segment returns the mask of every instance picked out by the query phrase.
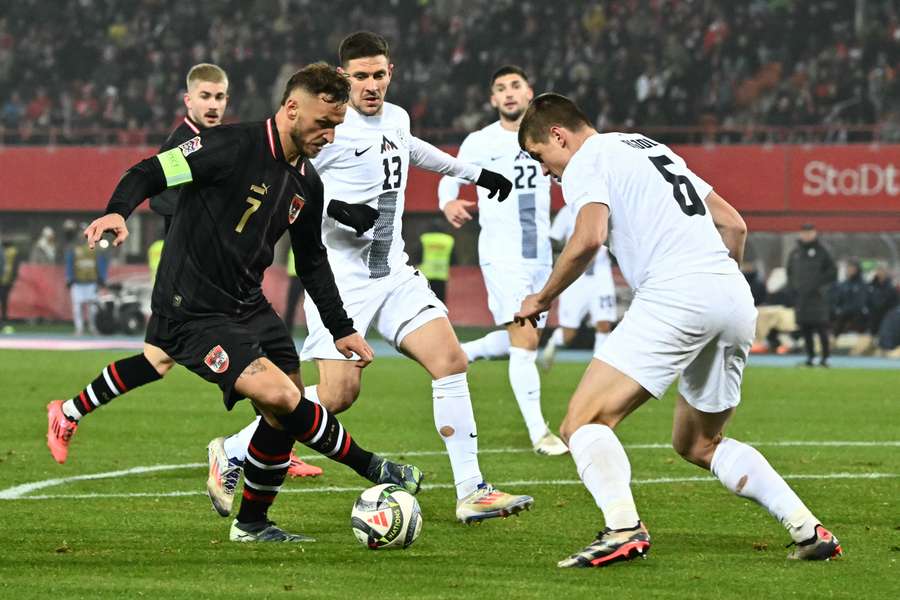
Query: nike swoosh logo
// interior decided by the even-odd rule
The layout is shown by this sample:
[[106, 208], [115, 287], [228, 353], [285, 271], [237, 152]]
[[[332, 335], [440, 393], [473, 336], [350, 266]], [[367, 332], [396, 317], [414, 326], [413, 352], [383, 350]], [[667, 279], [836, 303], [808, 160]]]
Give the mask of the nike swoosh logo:
[[474, 434], [470, 433], [469, 436], [471, 438], [477, 438], [477, 434]]
[[499, 155], [501, 156], [491, 157], [489, 161], [494, 162], [503, 158], [503, 155]]
[[373, 146], [370, 146], [361, 151], [357, 150], [354, 151], [356, 157], [358, 157], [360, 156], [369, 150]]

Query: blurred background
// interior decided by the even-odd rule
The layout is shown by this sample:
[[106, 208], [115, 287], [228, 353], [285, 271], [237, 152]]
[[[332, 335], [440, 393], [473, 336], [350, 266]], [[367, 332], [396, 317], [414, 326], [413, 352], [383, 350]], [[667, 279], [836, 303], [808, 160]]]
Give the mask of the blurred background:
[[[900, 262], [900, 8], [894, 0], [623, 0], [550, 2], [522, 0], [257, 1], [95, 0], [22, 0], [0, 3], [0, 303], [3, 333], [38, 331], [141, 335], [148, 306], [152, 261], [162, 229], [162, 219], [144, 207], [131, 218], [132, 235], [124, 246], [84, 257], [79, 249], [82, 224], [98, 217], [123, 169], [154, 152], [184, 115], [184, 76], [193, 63], [214, 62], [228, 71], [230, 86], [226, 122], [263, 119], [275, 111], [287, 76], [316, 59], [336, 62], [336, 47], [344, 35], [363, 28], [380, 32], [391, 42], [395, 72], [388, 99], [409, 110], [415, 134], [452, 152], [467, 133], [497, 119], [487, 101], [489, 76], [499, 64], [520, 64], [530, 75], [536, 92], [557, 91], [575, 98], [603, 131], [639, 131], [672, 147], [742, 213], [751, 229], [744, 272], [754, 287], [761, 316], [755, 352], [789, 353], [797, 350], [794, 295], [800, 285], [821, 287], [837, 353], [899, 355], [900, 315], [896, 279]], [[452, 231], [437, 208], [437, 176], [410, 172], [404, 236], [413, 261], [420, 260], [422, 233], [443, 230], [456, 238], [447, 290], [451, 321], [460, 326], [489, 328], [491, 321], [476, 254], [477, 223]], [[265, 279], [266, 295], [285, 314], [291, 289], [285, 246]], [[71, 281], [80, 264], [100, 286], [80, 324], [74, 314]], [[797, 259], [813, 243], [833, 260], [834, 275], [810, 282], [811, 265]], [[630, 294], [619, 277], [619, 314], [627, 308]], [[563, 204], [558, 189], [554, 190], [554, 211]]]

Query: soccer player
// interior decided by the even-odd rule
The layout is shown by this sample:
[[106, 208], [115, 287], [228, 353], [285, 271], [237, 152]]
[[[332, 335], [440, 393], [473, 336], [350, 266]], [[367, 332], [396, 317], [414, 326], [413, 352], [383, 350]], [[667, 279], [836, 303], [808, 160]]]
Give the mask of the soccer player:
[[[611, 331], [612, 323], [617, 319], [615, 288], [607, 246], [602, 246], [584, 274], [559, 295], [558, 311], [559, 327], [554, 331], [540, 357], [540, 364], [546, 371], [552, 367], [557, 347], [570, 345], [585, 317], [589, 315], [595, 328], [594, 353], [597, 353]], [[556, 215], [551, 226], [550, 237], [554, 243], [564, 245], [572, 235], [575, 223], [575, 216], [572, 208], [566, 204]]]
[[[321, 62], [301, 69], [288, 80], [279, 111], [266, 121], [207, 129], [173, 149], [140, 162], [127, 171], [115, 189], [104, 216], [94, 221], [84, 232], [92, 248], [105, 231], [114, 231], [117, 246], [129, 235], [124, 221], [144, 199], [170, 187], [183, 186], [154, 286], [147, 342], [175, 361], [221, 388], [227, 410], [243, 397], [249, 398], [262, 416], [252, 436], [244, 469], [244, 487], [240, 510], [228, 534], [232, 541], [305, 541], [305, 536], [285, 532], [268, 519], [268, 511], [285, 477], [294, 440], [348, 466], [373, 483], [395, 483], [416, 494], [422, 474], [415, 466], [394, 464], [359, 447], [330, 410], [303, 397], [298, 358], [290, 335], [260, 289], [264, 270], [271, 264], [275, 244], [285, 231], [289, 231], [297, 269], [311, 299], [320, 309], [323, 323], [340, 355], [360, 357], [353, 363], [360, 368], [372, 360], [372, 351], [346, 315], [321, 238], [321, 223], [324, 206], [323, 186], [310, 160], [333, 138], [334, 130], [344, 119], [349, 91], [347, 80], [333, 68]], [[111, 393], [127, 387], [114, 371], [105, 381]]]
[[[538, 290], [548, 276], [552, 263], [552, 253], [549, 237], [550, 215], [550, 178], [542, 174], [538, 164], [517, 145], [517, 133], [521, 119], [533, 95], [527, 76], [520, 67], [505, 65], [495, 71], [490, 80], [490, 104], [498, 110], [499, 120], [467, 136], [459, 148], [458, 159], [496, 170], [514, 182], [515, 198], [501, 204], [489, 201], [484, 190], [478, 190], [480, 231], [478, 246], [479, 260], [488, 295], [488, 304], [496, 323], [505, 329], [461, 345], [469, 361], [485, 358], [509, 357], [508, 374], [510, 385], [526, 425], [532, 447], [537, 454], [560, 455], [569, 451], [564, 443], [550, 431], [542, 413], [540, 398], [541, 386], [536, 361], [540, 330], [515, 326], [513, 317], [525, 296]], [[460, 180], [446, 176], [440, 180], [438, 191], [439, 204], [449, 222], [458, 228], [473, 218], [468, 211], [475, 203], [459, 198]], [[542, 318], [538, 327], [543, 327], [546, 319]]]
[[[70, 444], [80, 419], [107, 403], [117, 396], [138, 387], [164, 378], [175, 363], [158, 348], [146, 343], [142, 353], [111, 363], [87, 386], [76, 396], [66, 401], [56, 400], [48, 405], [48, 430], [47, 443], [55, 460], [61, 464], [66, 461]], [[182, 122], [168, 137], [159, 150], [161, 153], [176, 147], [206, 130], [221, 125], [229, 98], [227, 73], [220, 66], [201, 62], [190, 69], [186, 78], [186, 92], [183, 99], [187, 113]], [[151, 208], [165, 218], [165, 232], [169, 230], [181, 188], [174, 186], [149, 199]], [[291, 452], [291, 464], [287, 473], [292, 476], [315, 476], [322, 473], [322, 468], [304, 463]], [[239, 477], [239, 473], [227, 464], [222, 466], [232, 491]], [[210, 455], [216, 456], [216, 448], [209, 448]], [[112, 380], [120, 379], [118, 388]]]
[[[208, 63], [199, 63], [190, 69], [186, 78], [186, 90], [183, 99], [186, 109], [186, 114], [179, 126], [171, 132], [161, 147], [159, 152], [164, 152], [181, 144], [199, 134], [201, 130], [221, 125], [229, 98], [228, 91], [229, 82], [226, 72], [219, 66]], [[150, 199], [150, 208], [165, 218], [165, 233], [169, 230], [180, 190], [179, 188], [171, 188]]]
[[[476, 429], [466, 373], [468, 363], [447, 317], [447, 308], [429, 288], [426, 279], [407, 262], [401, 229], [409, 164], [475, 182], [503, 200], [511, 189], [510, 182], [496, 173], [458, 160], [410, 134], [410, 118], [405, 110], [384, 100], [393, 71], [386, 39], [370, 32], [355, 32], [342, 41], [339, 51], [341, 70], [351, 85], [350, 105], [345, 122], [336, 129], [334, 142], [323, 149], [314, 162], [322, 177], [331, 215], [354, 207], [373, 206], [379, 212], [374, 228], [363, 236], [329, 217], [322, 222], [323, 238], [348, 313], [361, 333], [374, 324], [387, 341], [423, 366], [432, 378], [434, 421], [449, 456], [457, 495], [456, 517], [463, 522], [507, 516], [529, 508], [534, 501], [530, 496], [505, 494], [484, 481], [478, 462]], [[319, 385], [306, 387], [305, 394], [337, 413], [349, 408], [359, 396], [362, 372], [355, 361], [334, 348], [324, 321], [323, 306], [307, 299], [304, 304], [309, 332], [301, 351], [302, 360], [316, 359], [319, 373]], [[226, 443], [229, 459], [241, 461], [240, 447], [246, 447], [247, 428]]]
[[757, 450], [722, 433], [739, 402], [742, 374], [753, 337], [756, 314], [750, 290], [738, 267], [742, 260], [747, 229], [740, 215], [670, 149], [639, 134], [598, 133], [573, 101], [553, 93], [537, 96], [524, 116], [519, 133], [520, 146], [542, 164], [543, 171], [562, 178], [563, 197], [576, 213], [575, 229], [542, 290], [524, 299], [516, 321], [534, 324], [558, 294], [582, 274], [607, 239], [628, 284], [635, 290], [634, 300], [621, 322], [593, 358], [571, 399], [561, 431], [569, 446], [581, 479], [603, 513], [605, 528], [583, 549], [558, 563], [560, 567], [601, 566], [647, 554], [651, 539], [640, 519], [630, 489], [631, 466], [613, 428], [651, 397], [660, 398], [671, 383], [680, 375], [672, 435], [673, 448], [686, 460], [712, 472], [730, 491], [761, 504], [786, 527], [796, 546], [789, 559], [824, 560], [841, 555], [840, 544]]

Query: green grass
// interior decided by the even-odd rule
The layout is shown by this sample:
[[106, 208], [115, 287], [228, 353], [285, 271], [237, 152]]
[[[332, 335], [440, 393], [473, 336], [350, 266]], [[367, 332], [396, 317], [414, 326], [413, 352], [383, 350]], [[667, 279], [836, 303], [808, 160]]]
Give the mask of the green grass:
[[[147, 493], [151, 496], [0, 501], [0, 594], [1, 598], [170, 597], [435, 598], [559, 598], [637, 597], [646, 598], [888, 597], [896, 593], [900, 544], [900, 479], [795, 479], [791, 484], [843, 542], [846, 554], [843, 560], [824, 564], [790, 563], [785, 560], [787, 533], [761, 508], [731, 495], [715, 481], [638, 484], [633, 492], [654, 539], [650, 559], [599, 570], [557, 570], [555, 562], [588, 542], [601, 525], [599, 512], [582, 485], [530, 484], [503, 486], [535, 496], [535, 510], [520, 517], [467, 528], [453, 521], [454, 496], [450, 488], [427, 489], [418, 497], [424, 513], [423, 533], [415, 545], [404, 551], [372, 552], [357, 544], [349, 528], [349, 512], [357, 492], [295, 492], [335, 486], [362, 489], [366, 485], [346, 468], [323, 460], [323, 478], [289, 482], [271, 514], [283, 527], [317, 536], [318, 543], [304, 545], [238, 545], [227, 542], [228, 521], [215, 516], [202, 492], [206, 469], [200, 467], [62, 484], [33, 493], [50, 495]], [[252, 414], [244, 402], [231, 413], [223, 411], [217, 389], [179, 368], [166, 380], [122, 397], [82, 422], [66, 465], [54, 464], [44, 444], [46, 401], [75, 393], [119, 352], [0, 352], [5, 418], [0, 434], [0, 489], [27, 482], [148, 465], [204, 462], [207, 440], [242, 427]], [[844, 440], [893, 441], [900, 439], [900, 371], [801, 370], [750, 368], [746, 374], [744, 401], [728, 431], [736, 438], [755, 442]], [[404, 451], [441, 451], [442, 445], [433, 429], [429, 377], [410, 360], [380, 359], [365, 372], [363, 396], [341, 419], [363, 446], [402, 457]], [[759, 448], [782, 474], [900, 473], [898, 446], [782, 446], [760, 444]], [[527, 448], [528, 441], [506, 379], [506, 362], [474, 364], [470, 376], [482, 449]], [[542, 458], [528, 452], [483, 453], [482, 471], [494, 483], [578, 479], [570, 457]], [[625, 446], [669, 441], [672, 407], [670, 398], [647, 404], [618, 429]], [[681, 461], [670, 449], [629, 449], [635, 480], [704, 476], [703, 472]], [[584, 366], [560, 363], [543, 379], [545, 416], [557, 424]], [[449, 467], [444, 456], [409, 457], [426, 472], [430, 483], [450, 483]], [[197, 492], [175, 497], [152, 497], [153, 493]]]

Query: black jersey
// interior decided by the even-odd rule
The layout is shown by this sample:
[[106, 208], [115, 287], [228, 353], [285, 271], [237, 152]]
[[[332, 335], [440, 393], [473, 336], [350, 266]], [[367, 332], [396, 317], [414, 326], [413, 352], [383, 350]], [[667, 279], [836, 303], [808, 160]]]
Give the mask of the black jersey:
[[[160, 153], [178, 146], [199, 134], [201, 130], [205, 128], [193, 121], [189, 116], [185, 116], [181, 124], [174, 130], [169, 135], [159, 149]], [[174, 215], [178, 197], [180, 192], [179, 188], [171, 188], [165, 190], [159, 194], [152, 197], [149, 202], [150, 208], [159, 215], [170, 218]]]
[[243, 317], [269, 305], [260, 288], [265, 269], [272, 264], [274, 245], [287, 229], [290, 234], [297, 273], [335, 340], [353, 332], [352, 321], [346, 316], [320, 236], [324, 202], [322, 182], [311, 163], [305, 158], [294, 167], [285, 160], [274, 118], [261, 122], [219, 126], [206, 129], [175, 148], [132, 167], [118, 185], [106, 210], [127, 217], [146, 195], [155, 195], [167, 186], [183, 184], [159, 266], [152, 297], [153, 312], [177, 321], [216, 315]]

